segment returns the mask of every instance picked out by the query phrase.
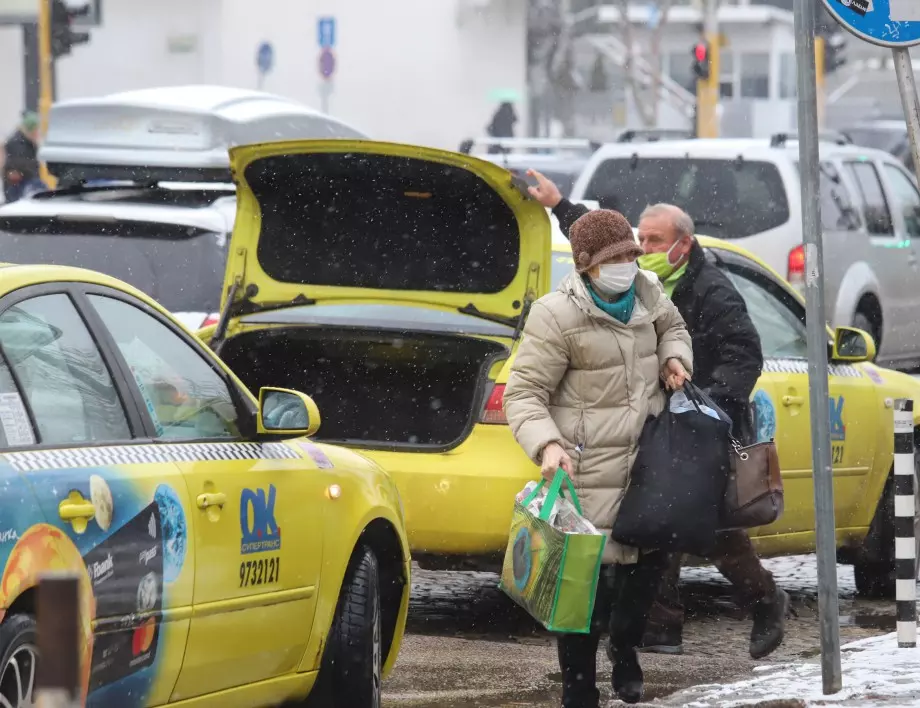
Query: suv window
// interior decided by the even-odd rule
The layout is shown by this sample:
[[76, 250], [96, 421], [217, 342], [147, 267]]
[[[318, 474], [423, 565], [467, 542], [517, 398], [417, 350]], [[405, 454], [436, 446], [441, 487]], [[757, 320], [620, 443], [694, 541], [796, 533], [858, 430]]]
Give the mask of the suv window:
[[760, 337], [764, 358], [807, 358], [807, 344], [805, 323], [781, 301], [779, 297], [754, 279], [734, 269], [725, 269], [727, 274], [744, 299], [749, 313]]
[[80, 267], [98, 271], [127, 282], [159, 302], [171, 312], [213, 312], [218, 310], [226, 260], [226, 236], [196, 228], [170, 224], [118, 220], [103, 222], [58, 220], [41, 217], [0, 217], [0, 253], [4, 261]]
[[155, 427], [158, 439], [181, 440], [232, 438], [239, 437], [236, 408], [226, 383], [192, 347], [168, 327], [137, 307], [111, 297], [90, 295], [90, 300], [113, 337], [119, 350], [130, 368]]
[[[123, 441], [132, 438], [123, 407], [109, 372], [90, 334], [69, 297], [63, 293], [31, 298], [7, 309], [0, 317], [0, 347], [18, 381], [38, 428], [38, 442], [45, 444], [81, 445], [93, 442]], [[4, 400], [16, 410], [6, 412], [7, 420], [12, 415], [21, 422], [21, 410], [12, 396]], [[26, 434], [18, 427], [19, 444], [24, 444]], [[9, 381], [5, 389], [0, 381], [0, 393], [9, 394]], [[4, 424], [7, 439], [11, 435]]]
[[869, 235], [886, 236], [892, 236], [894, 232], [890, 211], [879, 177], [876, 167], [870, 162], [847, 162], [847, 166], [858, 187], [862, 204], [863, 218]]
[[839, 173], [832, 163], [822, 163], [819, 176], [820, 201], [822, 229], [832, 231], [854, 231], [859, 229], [859, 221], [848, 190], [839, 177]]
[[894, 206], [902, 214], [908, 234], [912, 238], [920, 238], [920, 195], [913, 183], [902, 170], [891, 165], [885, 165], [885, 173], [892, 186]]
[[621, 211], [631, 224], [637, 224], [641, 213], [648, 205], [663, 202], [675, 204], [685, 210], [693, 219], [700, 233], [724, 239], [744, 238], [780, 226], [790, 220], [789, 208], [784, 184], [776, 166], [769, 162], [713, 159], [651, 158], [612, 158], [600, 164], [589, 183], [583, 198], [599, 201], [601, 207]]

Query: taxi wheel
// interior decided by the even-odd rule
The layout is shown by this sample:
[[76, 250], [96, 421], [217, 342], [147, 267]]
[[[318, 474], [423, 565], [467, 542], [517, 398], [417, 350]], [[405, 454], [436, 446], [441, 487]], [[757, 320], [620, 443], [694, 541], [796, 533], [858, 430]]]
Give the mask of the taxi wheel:
[[316, 688], [308, 705], [326, 708], [379, 708], [381, 704], [382, 668], [383, 658], [378, 559], [370, 548], [363, 546], [357, 549], [350, 562], [339, 600], [335, 618], [324, 655]]
[[25, 614], [15, 614], [6, 618], [0, 627], [0, 705], [15, 708], [32, 708], [35, 704], [35, 696], [37, 657], [36, 621], [30, 616]]
[[[854, 577], [858, 596], [869, 599], [887, 599], [891, 600], [895, 599], [896, 575], [894, 553], [894, 493], [893, 480], [889, 480], [882, 495], [865, 544], [866, 553], [854, 563]], [[920, 499], [915, 498], [914, 532], [916, 543], [916, 555], [920, 569], [920, 503]], [[920, 446], [918, 446], [918, 431], [915, 431], [914, 464], [918, 487], [920, 487]]]

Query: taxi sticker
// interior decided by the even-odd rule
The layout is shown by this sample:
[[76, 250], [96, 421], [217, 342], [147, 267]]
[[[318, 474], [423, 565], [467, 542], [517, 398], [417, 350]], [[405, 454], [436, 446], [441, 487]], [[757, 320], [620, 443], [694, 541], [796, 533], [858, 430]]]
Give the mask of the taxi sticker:
[[299, 444], [304, 451], [310, 456], [319, 469], [334, 469], [334, 464], [319, 447], [312, 443], [308, 442], [300, 442]]
[[35, 444], [35, 438], [28, 415], [22, 400], [18, 392], [0, 394], [0, 421], [8, 446], [15, 447]]
[[882, 376], [874, 366], [870, 365], [865, 365], [863, 369], [867, 375], [875, 384], [879, 385], [883, 385], [885, 382]]

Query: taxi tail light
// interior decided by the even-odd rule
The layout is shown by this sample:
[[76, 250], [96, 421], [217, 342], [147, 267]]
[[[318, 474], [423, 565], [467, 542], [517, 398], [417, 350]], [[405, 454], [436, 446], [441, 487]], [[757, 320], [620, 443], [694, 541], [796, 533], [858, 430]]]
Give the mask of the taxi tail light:
[[503, 383], [494, 385], [485, 405], [481, 419], [481, 423], [505, 425], [508, 423], [503, 407], [503, 399], [505, 388]]
[[798, 245], [788, 253], [787, 280], [795, 287], [800, 288], [804, 285], [805, 275], [805, 253], [803, 245]]

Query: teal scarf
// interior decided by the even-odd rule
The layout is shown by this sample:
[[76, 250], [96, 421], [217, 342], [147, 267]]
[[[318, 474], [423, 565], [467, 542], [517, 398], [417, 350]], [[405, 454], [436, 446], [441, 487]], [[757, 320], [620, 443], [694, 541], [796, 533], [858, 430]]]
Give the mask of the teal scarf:
[[635, 283], [632, 284], [628, 290], [618, 296], [616, 300], [612, 302], [608, 302], [595, 291], [589, 279], [585, 278], [585, 283], [594, 302], [601, 310], [618, 321], [624, 324], [628, 323], [634, 310], [635, 302]]

